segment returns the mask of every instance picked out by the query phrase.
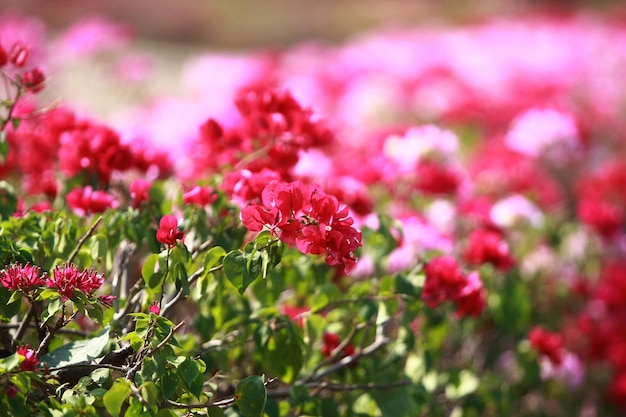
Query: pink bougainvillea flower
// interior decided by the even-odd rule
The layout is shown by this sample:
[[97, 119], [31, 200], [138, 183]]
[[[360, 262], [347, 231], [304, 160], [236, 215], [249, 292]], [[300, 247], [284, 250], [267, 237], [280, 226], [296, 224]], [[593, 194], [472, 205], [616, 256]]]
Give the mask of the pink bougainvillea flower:
[[132, 200], [131, 206], [134, 208], [139, 208], [142, 202], [148, 202], [150, 199], [149, 192], [152, 182], [144, 179], [136, 179], [131, 183], [130, 188], [130, 193]]
[[542, 355], [546, 356], [554, 365], [558, 365], [562, 362], [564, 353], [564, 342], [561, 334], [548, 331], [540, 327], [535, 327], [531, 329], [528, 337], [532, 348]]
[[170, 215], [166, 215], [161, 218], [159, 225], [159, 228], [156, 233], [156, 238], [159, 242], [167, 245], [171, 247], [176, 246], [176, 240], [184, 240], [184, 234], [182, 231], [178, 231], [178, 221], [175, 216]]
[[475, 265], [480, 265], [486, 263], [490, 263], [500, 270], [504, 271], [508, 270], [514, 266], [515, 261], [510, 252], [508, 244], [500, 233], [494, 230], [482, 229], [477, 229], [472, 232], [469, 238], [468, 244], [463, 254], [465, 260], [469, 263]]
[[325, 254], [327, 263], [332, 266], [337, 266], [342, 273], [347, 274], [354, 266], [356, 262], [355, 252], [361, 245], [362, 236], [360, 231], [353, 227], [354, 221], [349, 215], [348, 206], [339, 203], [336, 197], [326, 194], [317, 184], [305, 185], [299, 181], [288, 183], [280, 181], [273, 181], [266, 185], [261, 194], [262, 204], [254, 204], [243, 208], [241, 212], [241, 220], [248, 230], [257, 231], [268, 229], [282, 241], [299, 249], [302, 253], [313, 254]]
[[191, 189], [183, 193], [183, 202], [186, 204], [191, 204], [201, 206], [206, 206], [216, 201], [218, 196], [212, 187], [206, 187], [196, 186]]
[[512, 123], [510, 129], [505, 138], [505, 142], [508, 147], [527, 156], [538, 157], [549, 147], [559, 146], [566, 149], [575, 149], [579, 147], [578, 130], [576, 123], [572, 115], [558, 111], [554, 109], [542, 109], [534, 108], [524, 112], [515, 119]]
[[302, 307], [291, 305], [286, 304], [282, 306], [283, 313], [296, 323], [298, 326], [302, 327], [303, 325], [305, 315], [310, 311], [310, 307]]
[[465, 285], [461, 290], [456, 300], [456, 314], [458, 317], [471, 316], [476, 317], [480, 315], [486, 306], [486, 293], [478, 272], [474, 271], [467, 276]]
[[60, 266], [58, 265], [54, 268], [52, 276], [45, 282], [48, 287], [56, 289], [62, 295], [64, 300], [71, 299], [74, 295], [74, 291], [77, 290], [85, 294], [89, 297], [92, 296], [95, 291], [100, 288], [104, 281], [103, 274], [98, 273], [93, 270], [86, 270], [80, 271], [77, 267], [72, 264], [65, 264]]
[[32, 371], [36, 370], [39, 365], [39, 361], [35, 355], [35, 351], [27, 345], [22, 345], [17, 348], [17, 352], [23, 359], [20, 365], [22, 371]]
[[40, 267], [28, 264], [24, 265], [14, 264], [5, 269], [0, 272], [0, 282], [3, 286], [11, 291], [15, 291], [18, 290], [27, 293], [36, 287], [44, 285], [43, 275]]
[[118, 204], [117, 200], [109, 194], [103, 191], [95, 190], [95, 192], [91, 186], [87, 186], [83, 188], [78, 187], [71, 190], [66, 196], [66, 200], [68, 205], [75, 214], [82, 216], [90, 214], [103, 212], [110, 208], [116, 208]]
[[456, 300], [459, 296], [466, 284], [466, 280], [460, 267], [455, 259], [450, 256], [440, 256], [432, 259], [427, 263], [424, 269], [426, 279], [422, 291], [421, 298], [429, 307], [434, 308], [446, 300]]
[[151, 305], [149, 309], [150, 313], [157, 315], [160, 315], [161, 310], [159, 305], [158, 301], [154, 301]]
[[[333, 351], [341, 345], [341, 340], [339, 335], [329, 332], [325, 332], [322, 338], [322, 344], [321, 353], [327, 358], [331, 358]], [[344, 357], [352, 355], [355, 353], [355, 348], [352, 343], [348, 343], [339, 354], [335, 359], [337, 361]]]

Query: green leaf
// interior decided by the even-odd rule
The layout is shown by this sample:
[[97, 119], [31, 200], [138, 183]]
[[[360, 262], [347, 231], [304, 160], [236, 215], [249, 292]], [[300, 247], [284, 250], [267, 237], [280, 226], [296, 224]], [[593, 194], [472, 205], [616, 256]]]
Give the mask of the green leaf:
[[90, 237], [90, 252], [92, 260], [97, 261], [95, 260], [103, 261], [106, 259], [107, 251], [109, 244], [107, 236], [102, 234], [98, 234]]
[[262, 417], [267, 398], [267, 394], [264, 382], [264, 378], [260, 376], [250, 376], [239, 382], [235, 391], [236, 404], [245, 417]]
[[15, 354], [10, 355], [5, 358], [0, 359], [0, 371], [9, 372], [15, 369], [19, 364], [20, 359], [18, 353], [13, 353]]
[[148, 405], [157, 409], [158, 405], [159, 393], [158, 388], [154, 382], [148, 381], [141, 385], [139, 389], [140, 389], [141, 395]]
[[480, 384], [480, 379], [471, 372], [467, 370], [461, 370], [458, 376], [458, 380], [456, 384], [448, 384], [445, 391], [446, 397], [452, 400], [456, 400], [467, 395], [471, 394], [477, 390]]
[[6, 131], [0, 131], [0, 163], [5, 163], [9, 150], [9, 145], [6, 136], [7, 136]]
[[41, 358], [41, 362], [46, 362], [49, 367], [57, 367], [84, 362], [88, 362], [99, 357], [107, 346], [109, 342], [109, 327], [107, 326], [101, 331], [99, 335], [93, 338], [74, 341], [67, 344], [45, 355]]
[[176, 288], [178, 290], [182, 289], [184, 297], [190, 295], [190, 290], [187, 271], [184, 265], [180, 263], [176, 263], [173, 267], [173, 274], [175, 282]]
[[320, 417], [340, 417], [339, 411], [337, 406], [334, 401], [332, 397], [326, 397], [321, 399], [318, 408]]
[[159, 259], [159, 254], [151, 254], [145, 261], [142, 270], [142, 276], [146, 284], [150, 284], [151, 279], [155, 272], [155, 267]]
[[250, 277], [247, 265], [248, 265], [248, 258], [241, 250], [236, 250], [228, 253], [225, 257], [223, 262], [224, 268], [224, 272], [229, 281], [234, 285], [241, 295], [248, 286], [252, 283], [254, 279]]
[[47, 322], [49, 318], [54, 316], [58, 311], [60, 311], [64, 304], [61, 297], [57, 296], [57, 297], [50, 300], [48, 304], [47, 309], [42, 313], [41, 322], [43, 323]]
[[124, 417], [142, 417], [145, 415], [144, 408], [140, 401], [134, 396], [129, 396], [129, 406], [125, 409], [124, 413]]
[[100, 385], [104, 384], [110, 377], [111, 375], [111, 370], [107, 368], [100, 368], [93, 371], [90, 376], [93, 382]]
[[14, 291], [12, 292], [0, 285], [0, 321], [8, 322], [14, 316], [19, 312], [21, 304], [22, 296], [23, 294], [19, 291]]
[[172, 372], [168, 371], [163, 375], [161, 382], [161, 390], [165, 398], [172, 399], [172, 397], [176, 392], [178, 388], [179, 382], [177, 375]]
[[17, 209], [18, 201], [16, 191], [12, 185], [5, 181], [0, 181], [0, 219], [5, 220], [10, 219]]
[[204, 263], [205, 273], [208, 273], [209, 270], [218, 264], [220, 260], [226, 256], [226, 251], [221, 246], [217, 246], [210, 249], [205, 256]]
[[97, 305], [92, 305], [91, 308], [85, 309], [84, 312], [87, 317], [99, 324], [102, 325], [103, 321], [103, 310], [101, 306]]
[[173, 263], [179, 263], [185, 266], [189, 258], [189, 253], [185, 245], [177, 244], [170, 252], [170, 258]]
[[108, 412], [114, 417], [119, 417], [123, 404], [131, 393], [131, 389], [130, 382], [122, 378], [118, 378], [113, 384], [111, 388], [103, 397], [103, 403]]
[[289, 395], [291, 405], [296, 407], [306, 403], [311, 400], [310, 392], [309, 388], [305, 385], [301, 384], [294, 384], [291, 389]]
[[407, 387], [401, 387], [393, 389], [373, 391], [372, 396], [384, 416], [411, 417], [417, 415], [417, 405], [411, 396], [411, 390]]
[[194, 385], [195, 381], [202, 375], [198, 365], [194, 360], [190, 358], [186, 358], [180, 365], [178, 368], [178, 375], [180, 376], [191, 393], [197, 397], [199, 397], [202, 391], [202, 385], [200, 385], [200, 389], [199, 393]]
[[296, 380], [302, 366], [303, 360], [302, 345], [301, 340], [296, 332], [295, 325], [291, 322], [287, 322], [285, 327], [274, 332], [267, 345], [266, 350], [262, 352], [266, 368], [271, 374], [279, 377], [287, 383], [291, 383]]

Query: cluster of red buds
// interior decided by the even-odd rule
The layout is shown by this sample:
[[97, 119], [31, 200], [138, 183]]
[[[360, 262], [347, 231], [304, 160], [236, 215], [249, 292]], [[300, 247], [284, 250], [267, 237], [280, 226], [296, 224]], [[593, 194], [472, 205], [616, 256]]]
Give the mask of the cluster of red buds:
[[22, 70], [27, 64], [30, 53], [30, 46], [20, 41], [16, 41], [7, 52], [0, 43], [0, 69], [11, 64], [18, 72], [15, 81], [22, 88], [32, 93], [37, 93], [44, 88], [46, 79], [43, 73], [39, 67], [34, 67], [24, 71]]

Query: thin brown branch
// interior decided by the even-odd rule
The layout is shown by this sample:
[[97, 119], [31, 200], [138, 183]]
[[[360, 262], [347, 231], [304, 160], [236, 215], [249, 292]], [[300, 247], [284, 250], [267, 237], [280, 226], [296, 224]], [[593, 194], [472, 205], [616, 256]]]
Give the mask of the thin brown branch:
[[[183, 299], [184, 293], [182, 287], [161, 309], [161, 315], [165, 315], [179, 302]], [[201, 267], [188, 278], [188, 286], [190, 287], [203, 275], [205, 271], [204, 267]], [[221, 264], [214, 267], [209, 270], [210, 273], [215, 272], [223, 268], [223, 264]]]
[[77, 255], [80, 249], [88, 238], [92, 235], [95, 230], [103, 220], [103, 216], [99, 216], [89, 229], [86, 234], [81, 237], [72, 253], [70, 255], [67, 261], [68, 264], [71, 264], [73, 260]]

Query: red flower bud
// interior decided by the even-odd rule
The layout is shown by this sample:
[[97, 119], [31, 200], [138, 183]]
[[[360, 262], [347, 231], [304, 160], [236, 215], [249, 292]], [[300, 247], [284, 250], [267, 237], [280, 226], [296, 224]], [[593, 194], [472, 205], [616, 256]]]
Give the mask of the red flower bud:
[[19, 67], [23, 67], [28, 57], [30, 51], [30, 47], [18, 40], [12, 47], [9, 53], [9, 59], [15, 66]]
[[43, 73], [38, 67], [33, 69], [22, 74], [21, 81], [24, 88], [32, 93], [36, 93], [40, 91], [44, 88], [45, 84], [45, 77]]

